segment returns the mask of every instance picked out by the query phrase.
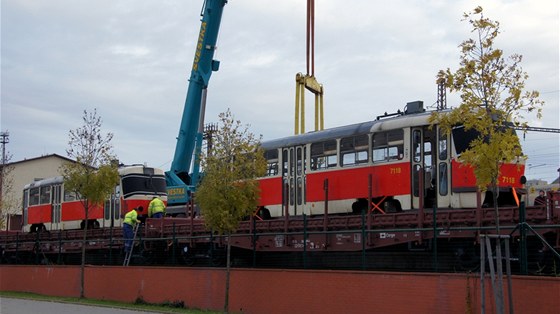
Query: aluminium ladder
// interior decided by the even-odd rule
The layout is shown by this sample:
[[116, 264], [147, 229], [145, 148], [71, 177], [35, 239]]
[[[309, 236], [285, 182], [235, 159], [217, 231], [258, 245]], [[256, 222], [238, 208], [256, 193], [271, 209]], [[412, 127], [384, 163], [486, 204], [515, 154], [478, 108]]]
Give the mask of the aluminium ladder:
[[129, 251], [127, 252], [126, 253], [124, 261], [123, 266], [129, 266], [130, 260], [133, 252], [134, 244], [136, 237], [140, 224], [141, 223], [137, 223], [134, 228], [134, 235], [133, 237], [131, 246]]

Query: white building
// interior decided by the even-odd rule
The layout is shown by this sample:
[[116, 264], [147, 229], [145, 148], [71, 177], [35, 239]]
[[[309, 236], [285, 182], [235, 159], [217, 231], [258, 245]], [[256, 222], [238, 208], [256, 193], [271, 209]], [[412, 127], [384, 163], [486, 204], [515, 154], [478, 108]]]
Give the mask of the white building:
[[61, 175], [61, 165], [68, 163], [74, 163], [74, 160], [55, 154], [50, 154], [39, 157], [27, 159], [6, 164], [7, 174], [6, 179], [11, 181], [12, 184], [9, 190], [5, 188], [7, 184], [3, 184], [2, 195], [2, 200], [9, 200], [5, 203], [7, 208], [2, 208], [2, 219], [5, 219], [7, 214], [16, 215], [13, 219], [18, 221], [11, 221], [9, 229], [19, 229], [16, 225], [21, 225], [21, 219], [18, 219], [17, 215], [21, 215], [22, 211], [22, 203], [23, 189], [25, 185], [37, 180]]

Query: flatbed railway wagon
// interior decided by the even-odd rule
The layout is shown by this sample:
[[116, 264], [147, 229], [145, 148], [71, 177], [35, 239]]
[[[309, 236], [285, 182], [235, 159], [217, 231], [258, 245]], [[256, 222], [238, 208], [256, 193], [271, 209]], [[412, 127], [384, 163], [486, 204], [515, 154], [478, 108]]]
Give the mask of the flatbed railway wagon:
[[[523, 186], [524, 162], [522, 158], [502, 164], [499, 181], [498, 218], [494, 206], [492, 192], [478, 193], [472, 169], [459, 161], [459, 156], [477, 135], [458, 126], [449, 134], [442, 133], [438, 126], [429, 124], [430, 112], [425, 112], [421, 102], [408, 103], [404, 112], [380, 116], [371, 121], [269, 141], [262, 143], [268, 165], [267, 175], [258, 179], [261, 190], [259, 206], [251, 218], [242, 222], [230, 239], [234, 252], [234, 262], [247, 265], [266, 264], [280, 267], [292, 265], [297, 268], [308, 262], [319, 267], [353, 267], [358, 264], [369, 267], [389, 268], [434, 253], [447, 255], [448, 268], [463, 267], [477, 260], [477, 245], [480, 234], [498, 232], [519, 239], [521, 226], [530, 225], [534, 233], [530, 232], [530, 248], [537, 264], [540, 253], [559, 246], [560, 216], [557, 193], [549, 193], [547, 207], [522, 206], [526, 191]], [[203, 218], [194, 215], [196, 206], [189, 204], [184, 218], [170, 217], [158, 220], [147, 219], [140, 234], [138, 254], [142, 263], [177, 263], [190, 264], [206, 260], [216, 264], [223, 263], [226, 237], [213, 234], [204, 226]], [[5, 257], [23, 253], [22, 241], [32, 242], [35, 253], [58, 256], [61, 251], [68, 253], [81, 245], [74, 230], [48, 233], [8, 235], [1, 238]], [[102, 256], [115, 255], [123, 247], [120, 228], [100, 228], [89, 232], [87, 246], [100, 257], [98, 263], [106, 263]], [[387, 254], [388, 259], [380, 259], [381, 253]]]

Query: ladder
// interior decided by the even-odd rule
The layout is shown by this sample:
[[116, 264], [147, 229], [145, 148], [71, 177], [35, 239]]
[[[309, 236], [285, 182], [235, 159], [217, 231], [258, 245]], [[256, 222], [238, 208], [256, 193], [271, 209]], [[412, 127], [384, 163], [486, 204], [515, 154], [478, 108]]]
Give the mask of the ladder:
[[125, 258], [123, 264], [123, 266], [129, 266], [130, 260], [133, 252], [134, 244], [136, 237], [140, 224], [141, 223], [137, 223], [134, 228], [134, 235], [132, 240], [132, 244], [130, 250], [131, 251], [126, 252]]

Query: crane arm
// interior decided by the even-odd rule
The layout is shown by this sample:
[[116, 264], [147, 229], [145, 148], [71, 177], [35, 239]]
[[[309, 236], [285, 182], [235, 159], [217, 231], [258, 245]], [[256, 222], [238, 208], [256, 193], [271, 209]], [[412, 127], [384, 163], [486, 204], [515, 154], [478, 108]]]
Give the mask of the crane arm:
[[[194, 185], [190, 172], [194, 153], [201, 145], [203, 131], [201, 127], [204, 123], [204, 97], [212, 72], [219, 70], [219, 61], [213, 59], [224, 6], [228, 0], [205, 0], [201, 12], [202, 19], [189, 81], [175, 152], [170, 170], [166, 172], [166, 178], [168, 190], [172, 189], [168, 201], [172, 204], [175, 199], [172, 195], [179, 195], [177, 202], [186, 202], [186, 190], [189, 185]], [[198, 169], [195, 164], [193, 168]]]

